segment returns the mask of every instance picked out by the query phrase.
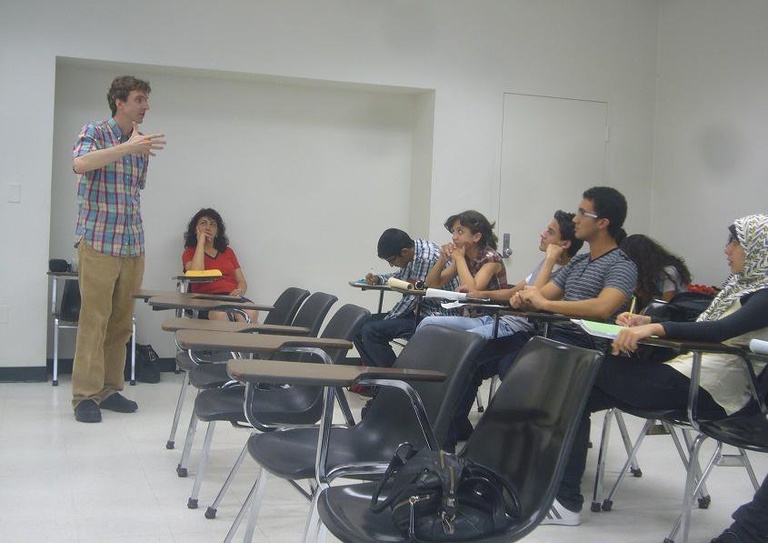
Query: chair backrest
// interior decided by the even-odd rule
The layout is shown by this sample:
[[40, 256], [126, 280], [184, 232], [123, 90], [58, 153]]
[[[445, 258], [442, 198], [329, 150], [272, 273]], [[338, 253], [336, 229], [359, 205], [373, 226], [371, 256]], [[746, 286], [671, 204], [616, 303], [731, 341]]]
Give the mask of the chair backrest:
[[78, 322], [81, 305], [81, 299], [78, 280], [68, 280], [64, 281], [64, 285], [61, 302], [59, 309], [59, 317], [62, 321], [73, 322]]
[[308, 290], [295, 287], [289, 287], [279, 295], [273, 304], [273, 309], [267, 315], [264, 320], [264, 324], [287, 325], [291, 324], [302, 303], [310, 294]]
[[[284, 388], [279, 387], [260, 390], [251, 385], [247, 387], [247, 400], [248, 418], [251, 422], [289, 424], [311, 424], [320, 420], [323, 407], [323, 387], [298, 385]], [[351, 304], [346, 304], [339, 309], [329, 321], [321, 337], [353, 341], [361, 326], [371, 314], [368, 310]], [[328, 351], [334, 363], [340, 363], [346, 355], [346, 350]], [[306, 356], [302, 359], [309, 362], [321, 362], [317, 356]], [[280, 359], [286, 358], [285, 354], [279, 354]]]
[[[321, 337], [326, 338], [354, 340], [363, 324], [371, 315], [370, 311], [364, 308], [351, 304], [346, 304], [340, 308], [336, 312], [331, 318], [323, 331]], [[327, 351], [335, 364], [343, 363], [346, 358], [348, 350], [329, 350]]]
[[460, 455], [492, 469], [507, 480], [520, 501], [523, 522], [513, 530], [518, 536], [511, 539], [509, 530], [499, 541], [516, 540], [539, 524], [553, 502], [580, 418], [603, 356], [600, 352], [564, 344], [542, 337], [534, 337], [526, 345], [506, 375]]
[[[448, 376], [444, 382], [412, 382], [411, 386], [418, 392], [439, 444], [444, 445], [460, 394], [464, 391], [474, 371], [474, 362], [485, 341], [480, 335], [439, 326], [429, 326], [422, 329], [410, 339], [396, 360], [393, 367], [442, 371]], [[408, 441], [418, 447], [424, 445], [424, 438], [414, 416], [411, 405], [402, 392], [385, 387], [381, 389], [371, 403], [362, 421], [356, 428], [380, 436], [382, 442], [396, 445], [403, 441]]]
[[301, 326], [311, 329], [309, 334], [312, 338], [317, 336], [325, 318], [333, 304], [337, 301], [338, 297], [322, 292], [315, 292], [308, 297], [295, 315], [292, 325], [297, 326]]

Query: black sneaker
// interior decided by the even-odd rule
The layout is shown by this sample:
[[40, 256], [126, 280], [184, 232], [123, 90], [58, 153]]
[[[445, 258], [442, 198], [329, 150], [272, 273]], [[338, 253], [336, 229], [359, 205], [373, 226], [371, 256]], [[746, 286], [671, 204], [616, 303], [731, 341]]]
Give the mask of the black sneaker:
[[100, 402], [100, 408], [122, 413], [130, 413], [135, 412], [138, 408], [138, 404], [135, 402], [126, 398], [119, 393], [115, 393]]
[[81, 401], [74, 409], [75, 418], [78, 422], [91, 423], [97, 423], [102, 421], [100, 406], [93, 400], [89, 399]]

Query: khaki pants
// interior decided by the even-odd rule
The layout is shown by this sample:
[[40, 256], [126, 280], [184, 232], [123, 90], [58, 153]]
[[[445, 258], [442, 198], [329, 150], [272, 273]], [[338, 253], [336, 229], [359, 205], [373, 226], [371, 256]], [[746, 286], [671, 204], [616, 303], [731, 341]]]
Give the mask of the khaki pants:
[[79, 282], [81, 294], [81, 309], [78, 324], [75, 354], [72, 377], [73, 408], [83, 400], [92, 399], [99, 403], [124, 387], [124, 368], [126, 357], [126, 344], [131, 334], [135, 301], [130, 295], [140, 289], [144, 268], [144, 256], [126, 258], [110, 256], [97, 251], [82, 241], [78, 248]]

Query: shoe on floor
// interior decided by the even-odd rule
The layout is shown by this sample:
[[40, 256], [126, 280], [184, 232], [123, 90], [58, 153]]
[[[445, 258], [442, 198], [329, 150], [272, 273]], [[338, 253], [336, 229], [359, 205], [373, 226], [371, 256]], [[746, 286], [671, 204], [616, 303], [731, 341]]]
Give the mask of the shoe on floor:
[[580, 525], [580, 513], [572, 511], [566, 508], [556, 499], [544, 519], [541, 523], [541, 525], [551, 525], [574, 526]]
[[100, 403], [100, 408], [122, 413], [130, 413], [135, 412], [138, 408], [138, 404], [135, 402], [126, 398], [119, 393], [114, 393]]
[[74, 408], [75, 418], [78, 422], [91, 423], [97, 423], [102, 421], [100, 406], [93, 400], [88, 398], [88, 400], [84, 400], [78, 403], [76, 407]]

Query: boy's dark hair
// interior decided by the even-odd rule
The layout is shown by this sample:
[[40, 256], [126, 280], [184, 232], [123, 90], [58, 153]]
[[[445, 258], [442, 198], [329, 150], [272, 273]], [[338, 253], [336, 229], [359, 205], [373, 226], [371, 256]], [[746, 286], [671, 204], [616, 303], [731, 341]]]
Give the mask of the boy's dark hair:
[[627, 203], [625, 198], [616, 188], [600, 186], [590, 188], [583, 193], [583, 198], [591, 201], [595, 212], [600, 218], [605, 218], [609, 220], [608, 233], [615, 240], [617, 244], [620, 244], [626, 236], [626, 232], [622, 229], [627, 213]]
[[389, 228], [383, 232], [378, 241], [377, 248], [377, 253], [379, 258], [386, 260], [400, 255], [403, 249], [415, 247], [415, 243], [405, 231], [395, 228]]
[[113, 117], [117, 111], [116, 100], [126, 101], [131, 91], [140, 91], [150, 95], [151, 89], [149, 82], [141, 80], [133, 76], [118, 76], [113, 80], [107, 95], [108, 103]]
[[554, 217], [559, 227], [561, 240], [570, 241], [571, 243], [567, 251], [569, 257], [573, 257], [581, 248], [583, 245], [583, 240], [577, 239], [575, 236], [575, 226], [573, 222], [574, 214], [561, 210], [555, 212]]
[[196, 247], [198, 241], [197, 237], [196, 228], [198, 222], [201, 218], [206, 217], [210, 218], [216, 221], [217, 225], [217, 234], [213, 241], [214, 248], [220, 252], [225, 251], [229, 244], [224, 222], [220, 214], [215, 210], [211, 208], [202, 208], [192, 218], [188, 224], [187, 230], [184, 235], [185, 243], [185, 248], [192, 248]]
[[486, 246], [495, 250], [497, 247], [497, 237], [493, 231], [495, 224], [490, 222], [484, 215], [474, 210], [468, 210], [461, 213], [451, 216], [445, 221], [444, 226], [451, 233], [453, 225], [457, 220], [463, 226], [469, 228], [471, 233], [481, 233], [481, 238], [477, 245], [483, 250]]

